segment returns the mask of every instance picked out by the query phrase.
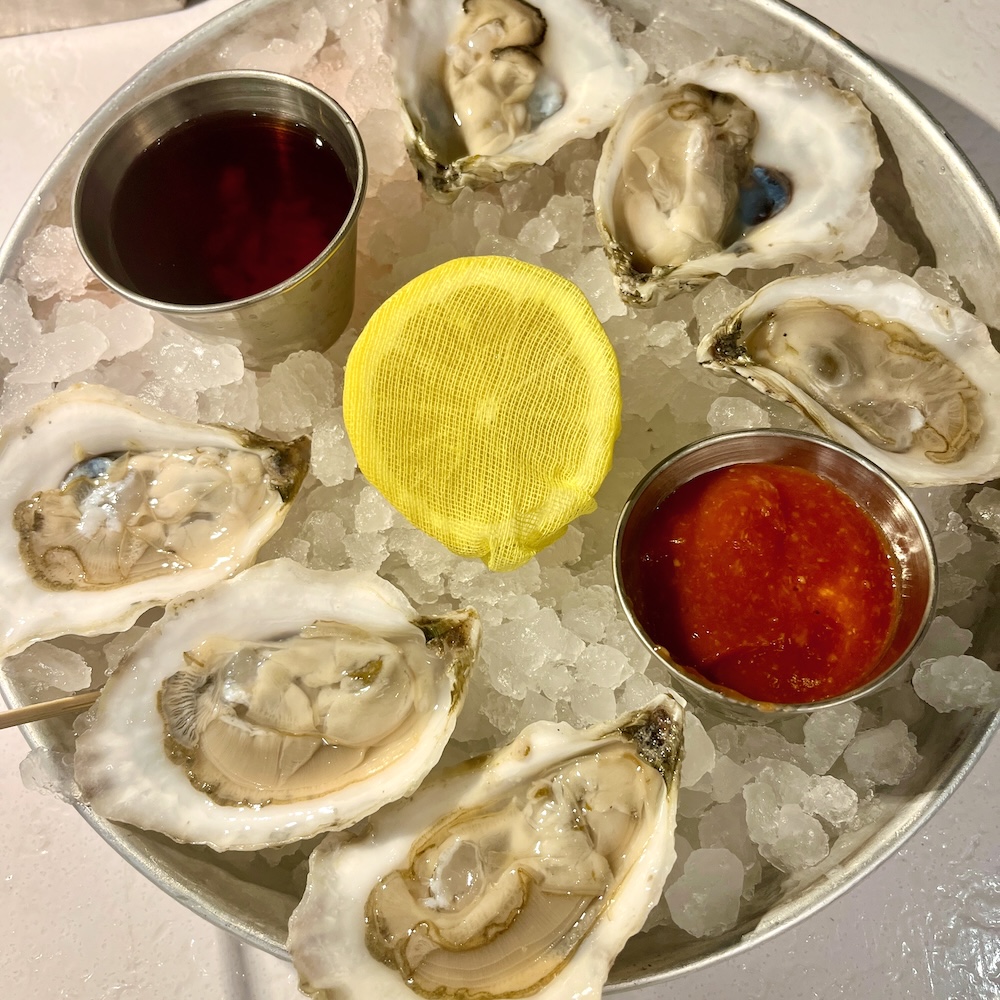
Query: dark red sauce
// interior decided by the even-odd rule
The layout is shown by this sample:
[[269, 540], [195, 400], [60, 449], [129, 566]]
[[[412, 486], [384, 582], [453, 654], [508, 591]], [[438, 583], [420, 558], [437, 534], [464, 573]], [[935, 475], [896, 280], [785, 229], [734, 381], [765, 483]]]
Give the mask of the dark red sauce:
[[667, 496], [649, 517], [638, 540], [621, 556], [636, 615], [650, 639], [666, 649], [674, 662], [712, 682], [759, 701], [791, 704], [816, 701], [850, 691], [869, 679], [895, 629], [898, 617], [898, 565], [878, 525], [847, 495], [823, 477], [801, 469], [767, 464], [741, 464], [701, 475]]
[[115, 248], [134, 291], [158, 301], [189, 305], [213, 304], [241, 299], [278, 285], [310, 263], [333, 239], [348, 216], [355, 192], [345, 168], [333, 148], [304, 125], [271, 115], [234, 111], [210, 115], [178, 126], [141, 153], [124, 174], [113, 200], [110, 223]]

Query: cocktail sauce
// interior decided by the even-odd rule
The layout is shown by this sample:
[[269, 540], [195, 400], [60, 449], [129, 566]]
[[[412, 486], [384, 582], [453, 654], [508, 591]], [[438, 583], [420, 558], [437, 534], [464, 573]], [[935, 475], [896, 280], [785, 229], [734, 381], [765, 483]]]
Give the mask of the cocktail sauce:
[[340, 230], [352, 206], [355, 190], [336, 151], [305, 125], [273, 115], [230, 110], [199, 118], [176, 127], [142, 152], [124, 173], [112, 202], [110, 225], [115, 248], [134, 291], [156, 301], [187, 305], [206, 305], [238, 300], [272, 288], [301, 270], [322, 252]]
[[757, 701], [786, 704], [814, 702], [849, 691], [868, 681], [896, 627], [899, 611], [898, 563], [878, 525], [850, 497], [827, 479], [803, 469], [770, 464], [739, 464], [700, 475], [669, 494], [648, 517], [640, 536], [623, 556], [632, 584], [631, 598], [635, 614], [647, 635], [684, 669]]

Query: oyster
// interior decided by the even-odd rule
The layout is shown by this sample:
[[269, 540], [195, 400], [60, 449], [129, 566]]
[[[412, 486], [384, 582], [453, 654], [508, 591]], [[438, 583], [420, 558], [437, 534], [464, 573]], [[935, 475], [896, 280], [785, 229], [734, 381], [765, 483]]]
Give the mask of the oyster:
[[0, 438], [0, 583], [5, 595], [0, 614], [0, 656], [10, 656], [36, 640], [67, 634], [93, 635], [129, 627], [147, 609], [231, 575], [253, 560], [259, 548], [278, 528], [309, 467], [309, 441], [271, 442], [246, 432], [182, 421], [104, 386], [81, 384], [52, 396], [31, 409], [21, 425], [6, 428]]
[[723, 57], [691, 66], [662, 83], [645, 87], [627, 104], [605, 141], [593, 188], [596, 220], [622, 298], [634, 303], [648, 302], [658, 292], [672, 294], [738, 268], [768, 268], [808, 259], [826, 262], [850, 258], [864, 250], [878, 223], [869, 192], [881, 158], [871, 116], [858, 97], [809, 69], [781, 72], [755, 69], [738, 57]]
[[837, 273], [779, 279], [763, 287], [699, 344], [698, 361], [706, 367], [743, 378], [760, 391], [792, 404], [830, 436], [869, 457], [897, 479], [915, 486], [983, 482], [1000, 475], [1000, 355], [993, 347], [988, 329], [970, 313], [925, 291], [914, 279], [882, 267], [865, 267]]
[[609, 11], [588, 0], [403, 0], [392, 8], [388, 46], [393, 56], [396, 83], [405, 114], [408, 146], [418, 172], [430, 191], [449, 198], [464, 186], [478, 186], [512, 176], [531, 165], [543, 163], [572, 138], [590, 138], [609, 126], [615, 114], [644, 81], [647, 68], [635, 52], [625, 50], [611, 37]]
[[682, 708], [672, 696], [663, 695], [644, 709], [580, 732], [567, 725], [541, 722], [529, 726], [508, 746], [445, 772], [425, 783], [409, 801], [386, 807], [361, 827], [326, 838], [312, 854], [307, 890], [289, 922], [288, 947], [304, 990], [319, 998], [426, 997], [474, 1000], [513, 997], [564, 998], [599, 995], [614, 958], [657, 901], [675, 857], [674, 838], [682, 737]]
[[178, 841], [207, 844], [217, 850], [252, 849], [286, 844], [353, 824], [382, 805], [413, 791], [438, 759], [453, 730], [465, 693], [467, 675], [478, 649], [480, 626], [474, 610], [432, 617], [419, 617], [396, 588], [371, 573], [310, 571], [287, 559], [259, 564], [193, 598], [170, 605], [108, 681], [95, 707], [92, 725], [78, 738], [74, 774], [85, 800], [103, 817], [162, 832]]

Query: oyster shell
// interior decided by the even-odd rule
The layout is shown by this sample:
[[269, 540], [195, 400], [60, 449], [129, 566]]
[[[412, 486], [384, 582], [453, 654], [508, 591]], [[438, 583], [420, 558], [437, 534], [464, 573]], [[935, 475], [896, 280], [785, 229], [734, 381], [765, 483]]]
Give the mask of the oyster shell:
[[229, 576], [253, 560], [260, 546], [277, 530], [309, 467], [309, 438], [288, 443], [268, 441], [248, 432], [182, 421], [104, 386], [80, 384], [48, 398], [30, 410], [21, 425], [6, 427], [0, 437], [0, 583], [5, 595], [0, 612], [0, 656], [10, 656], [37, 640], [68, 634], [93, 635], [129, 627], [146, 609]]
[[479, 618], [472, 609], [443, 616], [419, 617], [396, 588], [371, 573], [310, 571], [287, 559], [259, 564], [193, 598], [170, 605], [108, 681], [96, 705], [92, 724], [78, 739], [74, 775], [85, 799], [99, 815], [161, 832], [178, 841], [207, 844], [217, 850], [252, 849], [286, 844], [353, 824], [385, 803], [412, 792], [437, 760], [453, 730], [465, 694], [467, 674], [478, 650]]
[[476, 187], [514, 175], [533, 164], [544, 163], [564, 144], [573, 138], [590, 138], [609, 126], [618, 110], [645, 80], [646, 66], [635, 52], [623, 49], [610, 34], [610, 12], [590, 0], [463, 0], [402, 0], [391, 8], [388, 46], [393, 56], [396, 85], [403, 106], [408, 146], [416, 169], [430, 191], [447, 198], [466, 186]]
[[1000, 356], [993, 346], [988, 329], [970, 313], [925, 291], [914, 279], [882, 267], [865, 267], [837, 273], [779, 279], [763, 287], [699, 344], [698, 359], [703, 366], [745, 379], [756, 389], [793, 405], [831, 437], [868, 456], [898, 480], [916, 486], [984, 482], [1000, 474]]
[[767, 268], [808, 259], [826, 262], [850, 258], [864, 250], [878, 223], [869, 192], [881, 158], [871, 116], [858, 97], [811, 70], [777, 71], [755, 69], [743, 59], [729, 56], [693, 65], [661, 83], [644, 87], [623, 110], [604, 143], [594, 185], [595, 218], [622, 298], [633, 303], [647, 302], [657, 293], [673, 294], [739, 268]]
[[508, 997], [563, 998], [599, 995], [614, 958], [657, 901], [675, 857], [674, 836], [682, 738], [682, 708], [677, 700], [665, 694], [642, 710], [580, 732], [564, 724], [534, 723], [504, 748], [444, 772], [424, 784], [409, 801], [386, 807], [358, 829], [327, 837], [312, 854], [307, 892], [290, 920], [288, 947], [304, 990], [318, 998], [412, 998], [416, 996], [466, 1000]]

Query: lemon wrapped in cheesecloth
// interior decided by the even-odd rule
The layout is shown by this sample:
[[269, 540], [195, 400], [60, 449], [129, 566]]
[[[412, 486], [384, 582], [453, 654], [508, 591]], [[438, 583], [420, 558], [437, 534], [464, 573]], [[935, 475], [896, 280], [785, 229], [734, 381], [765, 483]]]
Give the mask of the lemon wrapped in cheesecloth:
[[345, 372], [344, 419], [361, 471], [407, 519], [459, 555], [482, 558], [493, 570], [513, 570], [562, 534], [571, 521], [595, 508], [595, 495], [609, 469], [620, 426], [621, 403], [617, 357], [599, 321], [579, 288], [553, 272], [512, 258], [487, 256], [456, 259], [422, 274], [395, 293], [373, 315], [350, 354]]

